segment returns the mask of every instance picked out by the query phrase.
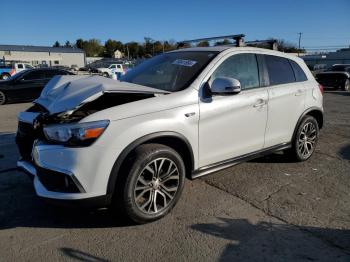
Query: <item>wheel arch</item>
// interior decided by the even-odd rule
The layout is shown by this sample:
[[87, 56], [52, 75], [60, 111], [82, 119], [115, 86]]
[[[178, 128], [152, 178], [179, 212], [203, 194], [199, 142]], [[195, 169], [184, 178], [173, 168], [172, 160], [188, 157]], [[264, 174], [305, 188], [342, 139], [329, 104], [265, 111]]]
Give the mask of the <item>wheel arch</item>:
[[323, 111], [320, 108], [314, 107], [307, 109], [299, 118], [295, 127], [292, 139], [292, 141], [294, 140], [297, 130], [303, 118], [307, 115], [313, 116], [316, 120], [319, 126], [319, 130], [320, 129], [323, 127], [324, 121]]
[[143, 144], [154, 143], [162, 144], [168, 146], [172, 148], [179, 153], [183, 160], [186, 168], [186, 176], [190, 177], [192, 170], [194, 170], [194, 156], [191, 144], [186, 137], [179, 133], [170, 131], [165, 132], [158, 132], [150, 134], [144, 136], [139, 138], [133, 142], [128, 145], [121, 153], [118, 157], [114, 164], [108, 180], [107, 189], [107, 194], [113, 194], [115, 190], [116, 185], [119, 175], [120, 171], [122, 171], [128, 157], [137, 147]]

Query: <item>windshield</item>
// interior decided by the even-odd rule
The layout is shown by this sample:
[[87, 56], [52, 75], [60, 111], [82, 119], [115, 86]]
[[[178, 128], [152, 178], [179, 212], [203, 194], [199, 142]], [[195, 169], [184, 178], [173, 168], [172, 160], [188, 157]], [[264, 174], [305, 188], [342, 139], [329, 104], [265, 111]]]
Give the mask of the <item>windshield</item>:
[[200, 73], [217, 54], [219, 52], [199, 51], [195, 52], [189, 51], [185, 51], [181, 52], [174, 52], [162, 54], [152, 58], [142, 63], [130, 71], [119, 80], [123, 81], [146, 86], [172, 92], [180, 91], [188, 87]]

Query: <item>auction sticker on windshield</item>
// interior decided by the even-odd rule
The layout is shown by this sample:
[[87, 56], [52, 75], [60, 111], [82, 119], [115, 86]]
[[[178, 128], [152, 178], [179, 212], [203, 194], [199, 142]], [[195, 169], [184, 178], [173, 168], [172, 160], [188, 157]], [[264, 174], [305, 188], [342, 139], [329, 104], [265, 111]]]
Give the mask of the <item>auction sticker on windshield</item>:
[[177, 59], [171, 64], [177, 65], [191, 67], [197, 63], [197, 61], [189, 60], [181, 59]]

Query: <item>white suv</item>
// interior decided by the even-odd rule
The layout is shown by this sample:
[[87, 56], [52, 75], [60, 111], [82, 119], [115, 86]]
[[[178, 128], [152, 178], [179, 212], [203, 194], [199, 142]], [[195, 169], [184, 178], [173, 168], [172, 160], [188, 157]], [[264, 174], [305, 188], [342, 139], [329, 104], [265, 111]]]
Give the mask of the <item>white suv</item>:
[[34, 186], [38, 196], [64, 203], [76, 203], [80, 205], [113, 206], [123, 210], [128, 217], [139, 223], [152, 221], [164, 216], [173, 208], [181, 195], [186, 177], [193, 179], [259, 156], [273, 152], [283, 150], [297, 161], [307, 160], [314, 153], [323, 119], [322, 90], [302, 60], [297, 57], [282, 53], [258, 48], [221, 46], [215, 47], [181, 49], [160, 55], [148, 60], [125, 75], [120, 82], [98, 76], [64, 76], [52, 78], [31, 108], [19, 114], [17, 141], [21, 156], [17, 166], [34, 176]]

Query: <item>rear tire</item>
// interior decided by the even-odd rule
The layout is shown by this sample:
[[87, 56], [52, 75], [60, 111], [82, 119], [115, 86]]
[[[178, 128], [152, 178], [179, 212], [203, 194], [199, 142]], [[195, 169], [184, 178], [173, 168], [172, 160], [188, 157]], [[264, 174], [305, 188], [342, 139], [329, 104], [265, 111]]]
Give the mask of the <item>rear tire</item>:
[[118, 179], [116, 193], [113, 204], [122, 209], [124, 215], [136, 223], [141, 224], [157, 220], [169, 213], [176, 204], [180, 197], [184, 186], [185, 176], [185, 165], [180, 155], [173, 149], [164, 145], [158, 144], [144, 144], [136, 148], [132, 156], [129, 167], [120, 175], [125, 176], [120, 180]]
[[319, 128], [318, 123], [314, 117], [306, 115], [302, 120], [298, 127], [296, 131], [295, 137], [293, 139], [292, 144], [292, 148], [286, 151], [286, 154], [292, 159], [299, 162], [305, 161], [309, 159], [313, 154], [315, 150], [318, 141], [319, 135]]
[[350, 80], [348, 79], [347, 79], [344, 84], [342, 88], [342, 90], [347, 91], [349, 91], [350, 89]]
[[4, 105], [5, 104], [7, 99], [5, 93], [1, 91], [0, 92], [0, 105]]

